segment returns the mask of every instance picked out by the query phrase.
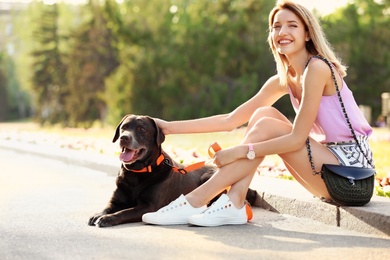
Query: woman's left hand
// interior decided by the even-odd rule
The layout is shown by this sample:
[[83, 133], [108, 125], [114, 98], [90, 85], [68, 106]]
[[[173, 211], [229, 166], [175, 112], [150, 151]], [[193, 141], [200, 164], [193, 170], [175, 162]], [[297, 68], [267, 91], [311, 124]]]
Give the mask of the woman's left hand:
[[221, 150], [215, 153], [214, 157], [214, 161], [213, 161], [216, 166], [220, 168], [237, 160], [241, 158], [237, 155], [241, 154], [236, 150], [239, 150], [239, 147], [236, 146], [225, 149]]

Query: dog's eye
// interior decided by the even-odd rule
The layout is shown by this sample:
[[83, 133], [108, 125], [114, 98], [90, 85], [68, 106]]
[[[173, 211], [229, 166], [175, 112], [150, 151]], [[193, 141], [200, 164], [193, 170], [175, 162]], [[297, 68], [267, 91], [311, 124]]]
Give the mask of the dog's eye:
[[141, 132], [145, 132], [147, 130], [142, 126], [138, 126], [137, 129], [137, 131]]

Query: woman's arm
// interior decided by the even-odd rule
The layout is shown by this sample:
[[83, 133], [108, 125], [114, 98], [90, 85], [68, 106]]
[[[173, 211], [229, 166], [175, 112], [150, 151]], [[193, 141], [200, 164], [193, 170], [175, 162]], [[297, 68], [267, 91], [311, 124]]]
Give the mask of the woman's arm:
[[[318, 112], [319, 106], [325, 87], [333, 84], [329, 67], [323, 62], [311, 62], [304, 75], [303, 84], [303, 90], [300, 108], [293, 123], [291, 132], [287, 134], [272, 139], [252, 144], [257, 157], [273, 154], [281, 154], [294, 151], [300, 148], [307, 138], [313, 125]], [[219, 167], [232, 162], [238, 159], [246, 158], [248, 148], [246, 144], [242, 144], [221, 151], [216, 154], [216, 162]]]
[[332, 84], [332, 77], [328, 65], [323, 62], [311, 62], [308, 66], [303, 76], [302, 93], [302, 99], [300, 103], [300, 107], [293, 123], [292, 130], [289, 134], [264, 142], [256, 144], [258, 155], [261, 156], [272, 154], [280, 154], [297, 150], [302, 146], [308, 137], [318, 113], [319, 107], [324, 90], [327, 84]]
[[178, 121], [170, 121], [170, 122], [159, 119], [155, 119], [159, 127], [163, 130], [164, 134], [177, 134], [200, 133], [224, 131], [230, 131], [248, 122], [251, 116], [256, 109], [262, 106], [270, 106], [287, 92], [279, 85], [279, 79], [277, 76], [273, 76], [266, 82], [258, 93], [250, 99], [238, 107], [233, 111], [227, 114], [223, 114], [197, 119]]

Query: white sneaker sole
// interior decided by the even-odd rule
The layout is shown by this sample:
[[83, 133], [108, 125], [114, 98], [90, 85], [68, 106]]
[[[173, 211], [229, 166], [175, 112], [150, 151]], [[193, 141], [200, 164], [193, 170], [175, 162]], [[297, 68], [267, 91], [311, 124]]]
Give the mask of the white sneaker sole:
[[183, 219], [184, 218], [175, 218], [171, 217], [170, 219], [161, 220], [161, 218], [159, 217], [155, 217], [151, 215], [149, 215], [149, 216], [145, 214], [142, 218], [142, 221], [148, 224], [161, 225], [181, 225], [188, 224], [187, 218]]
[[220, 218], [212, 220], [209, 219], [209, 220], [203, 218], [191, 217], [188, 219], [188, 223], [192, 225], [199, 226], [210, 227], [226, 225], [240, 225], [245, 224], [247, 223], [247, 219], [242, 220], [244, 219], [241, 218], [239, 219], [237, 218]]

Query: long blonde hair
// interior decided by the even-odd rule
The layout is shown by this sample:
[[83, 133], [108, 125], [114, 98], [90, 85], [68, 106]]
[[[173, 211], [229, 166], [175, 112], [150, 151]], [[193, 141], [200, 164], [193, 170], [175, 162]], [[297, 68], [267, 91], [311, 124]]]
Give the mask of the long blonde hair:
[[310, 39], [306, 44], [306, 48], [309, 53], [313, 55], [319, 55], [327, 59], [334, 64], [336, 68], [343, 77], [346, 76], [346, 66], [343, 65], [341, 61], [335, 54], [323, 31], [323, 30], [313, 13], [301, 5], [292, 1], [286, 0], [279, 0], [269, 15], [269, 30], [268, 41], [276, 62], [277, 70], [280, 80], [280, 84], [283, 86], [287, 86], [288, 61], [284, 55], [278, 52], [272, 40], [272, 28], [275, 16], [278, 11], [285, 9], [289, 10], [295, 14], [304, 24], [310, 38]]

